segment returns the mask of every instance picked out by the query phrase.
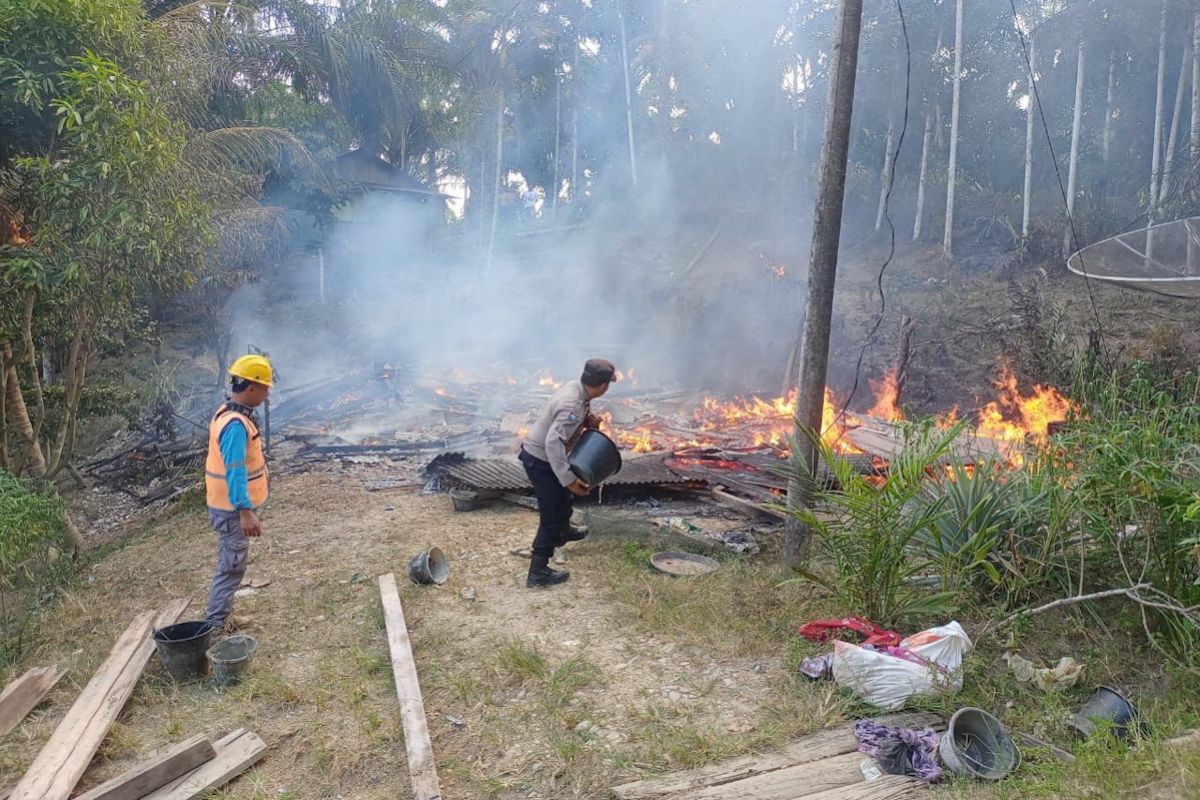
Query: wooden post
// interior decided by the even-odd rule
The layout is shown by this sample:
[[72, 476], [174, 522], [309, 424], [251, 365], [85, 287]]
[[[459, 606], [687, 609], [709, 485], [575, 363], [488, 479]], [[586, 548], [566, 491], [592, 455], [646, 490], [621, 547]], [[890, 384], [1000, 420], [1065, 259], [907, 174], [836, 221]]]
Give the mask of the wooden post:
[[912, 319], [906, 315], [902, 315], [900, 324], [897, 355], [895, 365], [895, 375], [896, 389], [895, 406], [899, 408], [905, 382], [907, 378], [907, 367], [911, 358], [911, 340], [915, 325]]
[[[827, 373], [831, 318], [839, 247], [858, 55], [863, 9], [862, 0], [840, 0], [828, 99], [828, 107], [814, 218], [806, 307], [801, 339], [795, 434], [797, 467], [789, 481], [787, 499], [789, 509], [805, 507], [811, 502], [817, 467], [817, 453], [815, 441], [819, 438]], [[802, 559], [807, 537], [807, 528], [795, 517], [789, 519], [785, 532], [784, 563], [796, 564]], [[806, 480], [795, 473], [802, 468], [808, 470]]]

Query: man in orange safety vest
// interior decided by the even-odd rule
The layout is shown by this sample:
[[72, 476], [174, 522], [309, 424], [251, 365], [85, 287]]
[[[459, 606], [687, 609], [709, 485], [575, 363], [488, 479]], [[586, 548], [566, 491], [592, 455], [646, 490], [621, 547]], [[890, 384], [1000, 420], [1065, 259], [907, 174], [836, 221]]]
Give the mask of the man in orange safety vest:
[[245, 355], [235, 360], [229, 369], [231, 395], [217, 410], [210, 422], [205, 477], [207, 501], [211, 525], [219, 536], [218, 557], [207, 606], [206, 619], [213, 627], [223, 627], [228, 631], [248, 624], [249, 618], [232, 615], [234, 594], [240, 587], [246, 571], [250, 538], [261, 536], [262, 528], [257, 512], [268, 499], [269, 481], [262, 440], [253, 411], [267, 399], [273, 380], [273, 371], [268, 359], [260, 355]]

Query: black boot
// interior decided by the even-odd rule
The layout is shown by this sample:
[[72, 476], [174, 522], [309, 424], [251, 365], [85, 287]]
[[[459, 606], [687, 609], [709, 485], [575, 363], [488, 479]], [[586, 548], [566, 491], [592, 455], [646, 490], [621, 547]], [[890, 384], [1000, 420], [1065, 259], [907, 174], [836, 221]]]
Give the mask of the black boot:
[[550, 586], [562, 583], [568, 580], [569, 572], [555, 570], [549, 567], [547, 558], [535, 556], [532, 559], [526, 582], [527, 588], [533, 588]]
[[582, 540], [587, 536], [589, 531], [587, 527], [579, 527], [572, 525], [568, 525], [564, 533], [559, 536], [558, 547], [561, 547], [570, 542]]

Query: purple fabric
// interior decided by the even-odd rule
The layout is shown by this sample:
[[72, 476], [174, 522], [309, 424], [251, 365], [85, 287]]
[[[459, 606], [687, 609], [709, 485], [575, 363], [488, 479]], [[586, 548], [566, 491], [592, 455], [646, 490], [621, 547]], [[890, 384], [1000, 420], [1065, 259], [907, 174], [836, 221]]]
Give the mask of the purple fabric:
[[[903, 744], [908, 752], [908, 764], [903, 765], [902, 774], [909, 774], [931, 783], [938, 781], [942, 776], [942, 770], [937, 757], [937, 751], [940, 735], [931, 729], [919, 730], [881, 725], [871, 720], [859, 720], [854, 723], [855, 735], [859, 743], [859, 751], [878, 759], [881, 747], [893, 752], [895, 741]], [[893, 769], [886, 770], [894, 773]]]
[[804, 659], [800, 662], [799, 671], [804, 675], [815, 680], [828, 679], [832, 679], [833, 663], [834, 653], [832, 651], [816, 657]]

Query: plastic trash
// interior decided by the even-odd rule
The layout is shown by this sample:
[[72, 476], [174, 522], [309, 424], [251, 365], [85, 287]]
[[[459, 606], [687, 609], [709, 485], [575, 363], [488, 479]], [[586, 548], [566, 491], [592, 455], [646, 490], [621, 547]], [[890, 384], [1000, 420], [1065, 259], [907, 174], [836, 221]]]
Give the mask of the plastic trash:
[[870, 649], [843, 642], [835, 642], [833, 665], [833, 678], [839, 685], [850, 689], [870, 704], [886, 709], [900, 709], [911, 696], [961, 691], [962, 685], [962, 658], [974, 646], [959, 622], [951, 622], [919, 633], [902, 640], [899, 647]]

